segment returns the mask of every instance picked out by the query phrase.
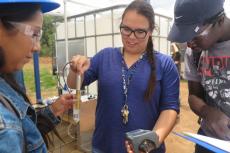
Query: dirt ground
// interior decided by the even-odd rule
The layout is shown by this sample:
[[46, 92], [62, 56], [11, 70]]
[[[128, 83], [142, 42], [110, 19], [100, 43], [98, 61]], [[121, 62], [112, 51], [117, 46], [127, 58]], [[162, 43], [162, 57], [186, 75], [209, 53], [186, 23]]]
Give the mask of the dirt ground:
[[[196, 130], [197, 132], [199, 125], [198, 127], [197, 121], [198, 119], [190, 109], [188, 104], [187, 99], [188, 93], [187, 84], [185, 81], [181, 81], [180, 90], [180, 101], [181, 101], [179, 122], [178, 122], [173, 130], [174, 131], [179, 133], [184, 131], [189, 132], [196, 133]], [[166, 145], [167, 153], [193, 153], [194, 151], [194, 144], [189, 141], [186, 140], [175, 135], [176, 134], [171, 133], [167, 138], [166, 141]]]
[[[192, 132], [194, 133], [198, 130], [197, 118], [194, 114], [190, 109], [187, 100], [188, 92], [187, 85], [186, 81], [181, 81], [180, 90], [180, 96], [181, 106], [179, 118], [178, 122], [173, 130], [174, 131], [179, 133], [184, 131], [188, 132]], [[194, 144], [184, 139], [179, 137], [172, 133], [167, 137], [166, 142], [167, 153], [193, 153], [194, 151]], [[84, 123], [81, 127], [81, 129], [88, 128], [90, 129], [89, 125], [92, 126], [92, 119], [93, 120], [92, 116], [88, 116], [86, 115], [87, 118], [91, 118], [88, 120], [89, 119], [85, 119]], [[49, 58], [42, 58], [41, 57], [40, 62], [41, 65], [45, 64], [51, 71], [51, 59]], [[56, 92], [52, 91], [51, 90], [52, 94], [46, 92], [43, 96], [46, 97], [47, 95], [51, 96], [55, 96]], [[33, 94], [31, 94], [33, 100], [34, 99]], [[87, 121], [91, 122], [88, 125]], [[66, 151], [62, 152], [66, 153]], [[90, 108], [93, 109], [93, 107]], [[75, 152], [78, 153], [78, 151]]]

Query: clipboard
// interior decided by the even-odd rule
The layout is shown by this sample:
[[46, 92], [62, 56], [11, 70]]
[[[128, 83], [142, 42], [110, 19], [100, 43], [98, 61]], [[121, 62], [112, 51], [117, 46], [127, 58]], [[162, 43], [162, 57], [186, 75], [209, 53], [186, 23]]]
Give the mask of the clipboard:
[[212, 138], [210, 137], [197, 134], [189, 133], [190, 132], [185, 132], [181, 133], [173, 132], [174, 134], [183, 138], [197, 144], [210, 150], [214, 152], [221, 153], [230, 153], [230, 141], [226, 141], [214, 138]]

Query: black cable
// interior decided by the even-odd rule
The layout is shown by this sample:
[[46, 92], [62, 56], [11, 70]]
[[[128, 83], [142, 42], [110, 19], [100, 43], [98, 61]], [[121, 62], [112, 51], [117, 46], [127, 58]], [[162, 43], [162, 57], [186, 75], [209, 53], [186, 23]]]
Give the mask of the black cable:
[[61, 83], [59, 75], [58, 76], [59, 72], [57, 75], [57, 78], [59, 85], [63, 91], [64, 89], [65, 91], [65, 87], [66, 86], [68, 93], [72, 94], [71, 93], [71, 91], [67, 84], [65, 78], [65, 74], [64, 76], [66, 69], [67, 65], [68, 65], [72, 62], [67, 62], [64, 66], [62, 70], [62, 76], [64, 83], [64, 84], [65, 86], [62, 85], [62, 83]]
[[[70, 95], [71, 93], [71, 91], [66, 82], [64, 74], [65, 74], [65, 72], [67, 65], [68, 65], [73, 62], [67, 62], [64, 66], [62, 71], [63, 73], [62, 74], [63, 80], [68, 92], [69, 92]], [[63, 88], [64, 90], [64, 87]]]
[[55, 75], [57, 76], [57, 78], [59, 85], [61, 88], [61, 89], [65, 89], [64, 88], [61, 83], [60, 80], [59, 74]]

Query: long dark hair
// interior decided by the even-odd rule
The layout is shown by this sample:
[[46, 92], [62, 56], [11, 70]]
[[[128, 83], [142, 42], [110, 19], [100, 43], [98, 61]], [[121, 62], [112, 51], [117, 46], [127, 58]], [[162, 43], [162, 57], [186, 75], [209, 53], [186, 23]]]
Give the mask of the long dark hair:
[[[10, 4], [1, 4], [0, 7], [0, 21], [5, 29], [8, 31], [12, 31], [15, 29], [14, 26], [9, 23], [10, 21], [19, 22], [27, 21], [31, 20], [33, 16], [36, 12], [40, 10], [40, 5], [36, 4], [24, 3], [14, 3]], [[50, 140], [48, 136], [48, 131], [54, 130], [54, 133], [58, 133], [57, 132], [53, 123], [47, 118], [41, 115], [38, 115], [37, 122], [37, 126], [48, 148], [48, 140]], [[18, 93], [23, 96], [23, 97], [27, 103], [31, 104], [31, 103], [29, 99], [26, 94], [20, 87], [15, 79], [13, 72], [12, 73], [8, 73], [0, 72], [0, 76]], [[5, 59], [4, 50], [2, 46], [0, 46], [0, 70], [4, 67], [5, 63]], [[46, 129], [49, 128], [51, 129]]]
[[[131, 10], [135, 10], [138, 14], [142, 15], [147, 18], [147, 19], [149, 23], [149, 28], [152, 32], [154, 30], [155, 26], [155, 16], [154, 11], [151, 5], [147, 2], [143, 0], [136, 0], [127, 6], [122, 16], [122, 20], [127, 12]], [[156, 82], [156, 74], [155, 76], [156, 71], [155, 60], [155, 56], [153, 52], [154, 51], [153, 47], [153, 43], [152, 36], [149, 36], [148, 43], [146, 48], [147, 56], [149, 63], [150, 63], [151, 71], [150, 77], [148, 82], [148, 86], [145, 92], [144, 99], [147, 101], [152, 99], [152, 95], [154, 91]]]

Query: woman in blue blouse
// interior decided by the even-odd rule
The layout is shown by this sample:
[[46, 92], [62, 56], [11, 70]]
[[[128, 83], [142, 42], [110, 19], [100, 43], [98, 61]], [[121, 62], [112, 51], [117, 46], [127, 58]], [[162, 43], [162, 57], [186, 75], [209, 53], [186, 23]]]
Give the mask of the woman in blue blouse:
[[93, 138], [93, 152], [97, 153], [119, 153], [132, 152], [132, 148], [127, 145], [127, 150], [125, 146], [125, 133], [137, 129], [153, 130], [158, 135], [160, 144], [159, 148], [155, 149], [154, 152], [161, 153], [165, 152], [164, 140], [172, 129], [176, 121], [176, 117], [179, 110], [179, 76], [175, 65], [170, 57], [153, 50], [152, 33], [155, 27], [154, 16], [154, 12], [150, 4], [144, 1], [136, 0], [131, 3], [125, 10], [122, 16], [122, 20], [120, 26], [120, 30], [122, 38], [123, 47], [119, 48], [106, 48], [97, 53], [93, 58], [89, 59], [86, 57], [78, 55], [72, 58], [71, 70], [68, 76], [68, 83], [70, 87], [75, 88], [76, 73], [82, 75], [83, 79], [83, 86], [88, 85], [97, 80], [98, 82], [98, 98], [96, 112], [96, 123]]
[[48, 152], [46, 144], [48, 139], [46, 139], [47, 133], [55, 128], [55, 125], [60, 121], [57, 117], [63, 113], [66, 110], [72, 107], [73, 103], [73, 95], [68, 94], [60, 97], [51, 105], [35, 112], [34, 108], [32, 107], [29, 99], [19, 85], [18, 85], [14, 75], [16, 71], [21, 70], [24, 65], [32, 58], [33, 52], [40, 51], [40, 40], [42, 32], [42, 28], [43, 18], [42, 13], [50, 11], [58, 7], [60, 5], [52, 0], [1, 0], [0, 3], [0, 152], [3, 153], [44, 153]]

